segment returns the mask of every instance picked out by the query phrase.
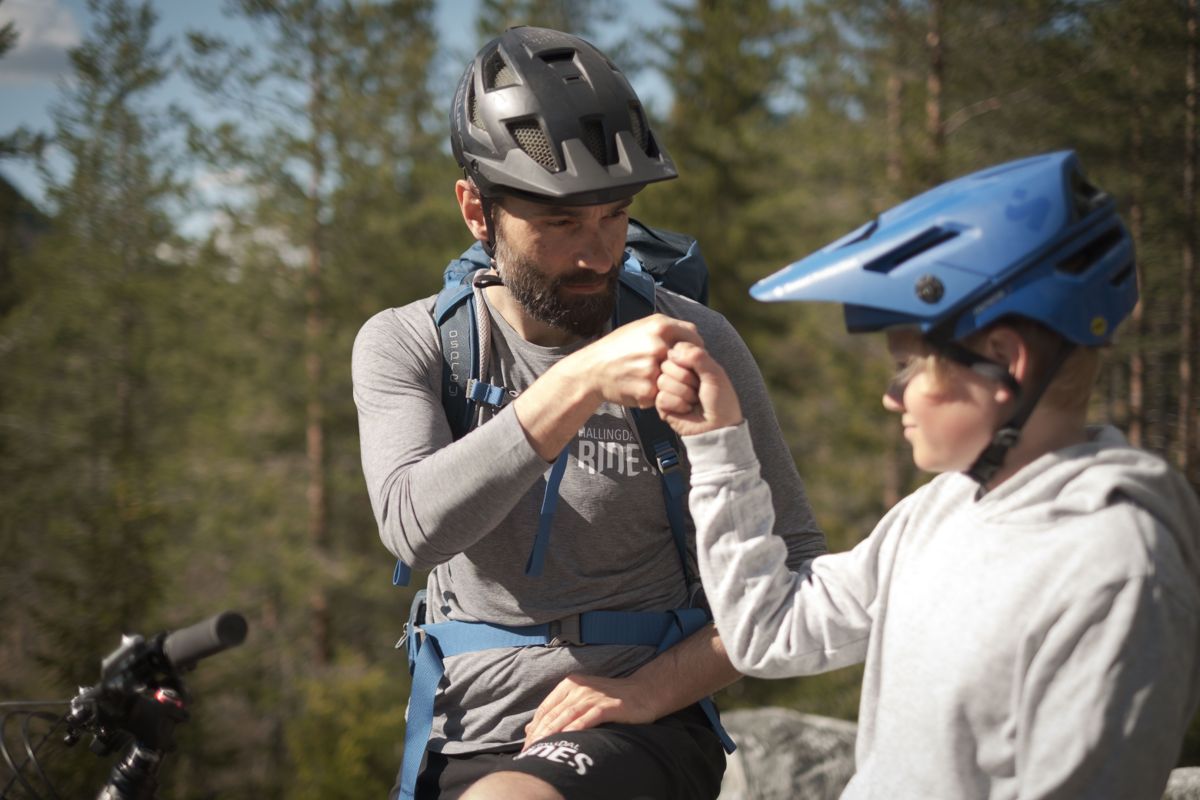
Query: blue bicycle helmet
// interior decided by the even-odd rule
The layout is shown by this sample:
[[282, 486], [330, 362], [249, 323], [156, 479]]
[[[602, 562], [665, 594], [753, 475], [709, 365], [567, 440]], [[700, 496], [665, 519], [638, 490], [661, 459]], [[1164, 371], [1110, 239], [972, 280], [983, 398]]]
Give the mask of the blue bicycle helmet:
[[[953, 180], [900, 204], [859, 229], [754, 285], [750, 294], [761, 301], [827, 301], [843, 303], [846, 328], [853, 333], [903, 326], [918, 327], [937, 352], [989, 378], [1007, 383], [1018, 398], [1013, 414], [966, 472], [986, 489], [1046, 388], [1075, 346], [1094, 346], [1109, 343], [1117, 326], [1133, 310], [1138, 298], [1132, 238], [1116, 213], [1113, 199], [1084, 179], [1074, 152], [1063, 151], [1010, 162]], [[1042, 376], [1031, 386], [1020, 386], [1004, 367], [964, 348], [958, 341], [1008, 316], [1031, 319], [1058, 333], [1064, 340]]]
[[957, 341], [1006, 316], [1022, 316], [1039, 322], [1079, 345], [1099, 345], [1110, 341], [1115, 328], [1132, 310], [1138, 298], [1132, 240], [1118, 216], [1112, 198], [1087, 182], [1072, 151], [1064, 151], [1014, 161], [953, 180], [898, 205], [856, 231], [754, 285], [750, 294], [762, 301], [827, 301], [843, 303], [849, 332], [874, 331], [896, 326], [916, 326], [932, 340]]

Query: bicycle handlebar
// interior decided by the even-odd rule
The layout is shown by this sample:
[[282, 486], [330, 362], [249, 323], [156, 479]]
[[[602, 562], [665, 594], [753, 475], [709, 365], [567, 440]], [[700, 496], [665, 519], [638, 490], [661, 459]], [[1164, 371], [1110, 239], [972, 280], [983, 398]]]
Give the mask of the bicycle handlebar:
[[178, 670], [188, 670], [200, 660], [242, 643], [247, 633], [247, 624], [245, 618], [236, 612], [226, 611], [195, 624], [168, 634], [163, 642], [162, 649], [167, 660]]
[[[207, 657], [243, 643], [248, 625], [241, 613], [227, 611], [173, 632], [162, 632], [147, 639], [139, 635], [124, 635], [119, 646], [101, 660], [101, 680], [92, 687], [82, 687], [70, 702], [70, 711], [61, 717], [34, 710], [18, 712], [25, 716], [20, 739], [26, 757], [20, 764], [9, 749], [4, 729], [11, 712], [0, 713], [0, 761], [13, 772], [6, 785], [0, 780], [0, 799], [8, 797], [14, 786], [36, 800], [44, 796], [34, 787], [39, 779], [49, 797], [58, 797], [39, 763], [39, 751], [50, 736], [62, 730], [64, 745], [71, 746], [86, 734], [92, 735], [91, 750], [100, 757], [129, 745], [126, 757], [114, 767], [100, 797], [104, 800], [140, 800], [154, 796], [159, 765], [165, 753], [174, 748], [173, 728], [187, 720], [189, 700], [181, 675]], [[33, 741], [29, 722], [36, 718], [53, 724], [38, 742]], [[27, 705], [36, 708], [44, 703], [0, 703], [0, 709]], [[22, 775], [25, 770], [37, 780]]]

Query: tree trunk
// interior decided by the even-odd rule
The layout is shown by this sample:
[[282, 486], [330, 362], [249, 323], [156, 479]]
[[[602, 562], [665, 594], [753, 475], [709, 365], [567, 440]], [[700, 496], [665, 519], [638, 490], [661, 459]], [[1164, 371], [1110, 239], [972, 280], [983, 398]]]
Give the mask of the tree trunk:
[[945, 50], [943, 38], [944, 10], [942, 0], [930, 0], [928, 27], [926, 35], [926, 45], [928, 52], [928, 70], [926, 80], [926, 129], [928, 140], [929, 160], [927, 179], [931, 186], [944, 181], [945, 167], [945, 128], [943, 116], [943, 93], [945, 73]]
[[[901, 22], [902, 9], [899, 0], [889, 0], [886, 15], [893, 42], [891, 62], [888, 66], [885, 88], [886, 136], [885, 171], [890, 202], [897, 202], [904, 194], [904, 183], [902, 149], [903, 139], [902, 91], [903, 87], [903, 36]], [[889, 509], [901, 500], [903, 466], [906, 455], [899, 427], [890, 414], [884, 423], [886, 448], [881, 490], [883, 508]]]
[[[325, 174], [322, 140], [326, 132], [324, 120], [324, 46], [319, 37], [319, 25], [314, 23], [312, 33], [309, 114], [311, 128], [310, 159], [310, 211], [306, 278], [305, 363], [307, 390], [306, 417], [306, 450], [308, 470], [307, 503], [309, 542], [318, 565], [325, 565], [328, 555], [328, 513], [326, 496], [324, 414], [322, 395], [323, 360], [321, 350], [325, 325], [322, 310], [322, 208], [321, 195]], [[329, 664], [332, 652], [329, 610], [323, 572], [319, 571], [310, 593], [314, 655], [317, 667]]]
[[1185, 217], [1181, 282], [1178, 372], [1179, 376], [1176, 447], [1178, 466], [1191, 479], [1196, 463], [1195, 363], [1197, 358], [1193, 316], [1195, 295], [1196, 212], [1196, 97], [1197, 37], [1197, 0], [1188, 0], [1185, 116], [1184, 171], [1183, 202]]
[[[1130, 232], [1134, 242], [1136, 279], [1140, 295], [1131, 316], [1130, 333], [1132, 348], [1129, 358], [1129, 400], [1127, 432], [1129, 440], [1134, 446], [1145, 447], [1145, 425], [1146, 421], [1145, 394], [1146, 374], [1144, 303], [1143, 298], [1146, 292], [1145, 277], [1141, 257], [1144, 226], [1144, 186], [1143, 169], [1144, 125], [1146, 117], [1144, 104], [1139, 96], [1133, 114], [1130, 159], [1133, 187], [1129, 214]], [[1136, 64], [1131, 67], [1131, 79], [1135, 86], [1140, 85], [1139, 69]]]

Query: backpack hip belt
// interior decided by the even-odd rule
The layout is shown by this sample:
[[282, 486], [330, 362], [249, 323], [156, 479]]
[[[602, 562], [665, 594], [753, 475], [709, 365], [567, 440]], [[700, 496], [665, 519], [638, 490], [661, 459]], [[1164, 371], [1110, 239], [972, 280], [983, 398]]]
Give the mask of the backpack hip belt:
[[[539, 625], [509, 626], [478, 622], [452, 621], [424, 624], [425, 594], [424, 589], [416, 595], [402, 642], [407, 648], [412, 684], [406, 718], [406, 730], [399, 796], [406, 799], [414, 797], [416, 779], [432, 728], [436, 690], [445, 672], [444, 658], [495, 648], [541, 646], [546, 647], [599, 645], [654, 646], [657, 654], [665, 651], [708, 624], [710, 617], [704, 609], [690, 608], [661, 612], [592, 611]], [[700, 704], [726, 751], [732, 753], [735, 745], [722, 726], [712, 698], [703, 698]]]

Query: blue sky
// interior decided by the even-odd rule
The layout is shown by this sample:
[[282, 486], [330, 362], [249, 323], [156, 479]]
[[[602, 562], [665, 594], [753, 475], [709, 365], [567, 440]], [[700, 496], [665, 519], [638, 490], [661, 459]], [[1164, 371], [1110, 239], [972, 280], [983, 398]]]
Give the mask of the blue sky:
[[[0, 24], [13, 20], [21, 36], [16, 47], [0, 60], [0, 133], [6, 133], [22, 125], [47, 131], [52, 127], [48, 110], [58, 93], [57, 85], [69, 72], [67, 50], [78, 44], [88, 27], [90, 17], [85, 0], [0, 0]], [[234, 38], [249, 37], [248, 26], [226, 18], [221, 12], [223, 0], [157, 0], [154, 4], [159, 14], [159, 38], [171, 37], [178, 41], [187, 30], [197, 29]], [[445, 68], [453, 72], [452, 81], [474, 49], [474, 22], [479, 0], [439, 0], [435, 16], [440, 36], [448, 51]], [[30, 197], [40, 202], [43, 194], [40, 179], [31, 167], [10, 162], [0, 163], [0, 171]], [[657, 0], [621, 0], [641, 28], [663, 22], [663, 12]], [[645, 102], [652, 106], [664, 90], [651, 73], [632, 77]], [[182, 79], [173, 78], [163, 90], [168, 99], [188, 104], [192, 92]], [[613, 40], [606, 37], [596, 43], [604, 47]]]

